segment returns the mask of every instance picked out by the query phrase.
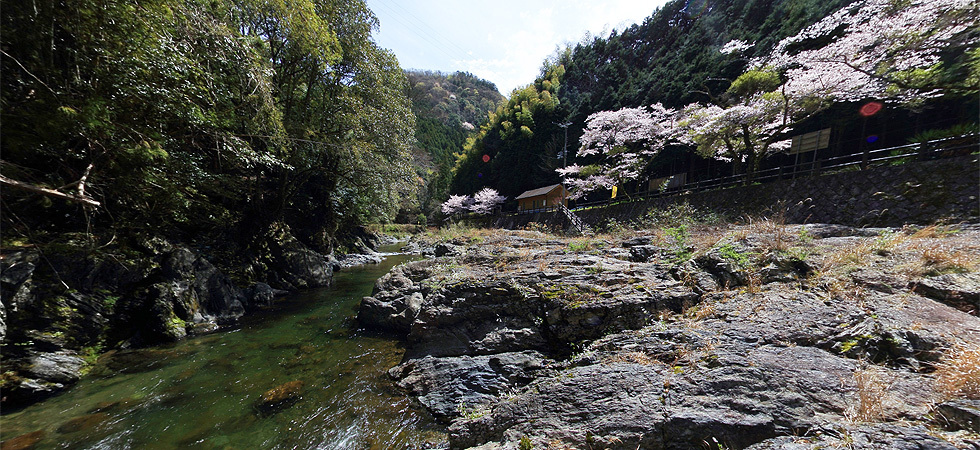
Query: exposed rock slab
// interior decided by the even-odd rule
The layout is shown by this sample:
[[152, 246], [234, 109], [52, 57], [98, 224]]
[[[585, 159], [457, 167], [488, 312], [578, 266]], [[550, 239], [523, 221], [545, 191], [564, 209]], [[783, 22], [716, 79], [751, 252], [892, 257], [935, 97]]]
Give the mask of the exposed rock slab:
[[[812, 225], [778, 228], [779, 238], [752, 231], [730, 233], [699, 251], [649, 235], [610, 239], [549, 240], [531, 238], [529, 233], [501, 233], [470, 243], [458, 238], [441, 250], [442, 257], [399, 267], [380, 281], [358, 310], [361, 324], [394, 332], [406, 340], [406, 358], [388, 374], [439, 418], [450, 423], [450, 448], [512, 449], [529, 440], [537, 448], [688, 449], [716, 444], [730, 448], [817, 448], [853, 439], [857, 448], [951, 448], [925, 428], [940, 397], [929, 374], [949, 347], [980, 342], [980, 320], [923, 294], [900, 267], [914, 267], [915, 246], [897, 247], [909, 234], [904, 231]], [[684, 262], [680, 250], [695, 254]], [[858, 427], [859, 421], [886, 422]]]

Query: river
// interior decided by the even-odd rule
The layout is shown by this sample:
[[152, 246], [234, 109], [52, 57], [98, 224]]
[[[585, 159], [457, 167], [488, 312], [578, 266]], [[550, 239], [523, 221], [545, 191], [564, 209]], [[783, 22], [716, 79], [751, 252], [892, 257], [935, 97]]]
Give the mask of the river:
[[[213, 334], [187, 339], [172, 345], [105, 355], [86, 377], [65, 393], [3, 417], [0, 431], [4, 440], [27, 433], [39, 440], [36, 448], [143, 449], [195, 448], [208, 449], [393, 449], [430, 448], [445, 441], [444, 428], [394, 386], [384, 371], [400, 362], [404, 349], [399, 341], [354, 329], [353, 319], [361, 296], [370, 295], [375, 280], [395, 265], [417, 257], [394, 254], [378, 265], [355, 267], [336, 274], [332, 287], [296, 293], [283, 299], [272, 309], [246, 317], [237, 327]], [[272, 388], [295, 381], [302, 382], [302, 398], [291, 406], [273, 413], [260, 413], [254, 406], [261, 395]]]

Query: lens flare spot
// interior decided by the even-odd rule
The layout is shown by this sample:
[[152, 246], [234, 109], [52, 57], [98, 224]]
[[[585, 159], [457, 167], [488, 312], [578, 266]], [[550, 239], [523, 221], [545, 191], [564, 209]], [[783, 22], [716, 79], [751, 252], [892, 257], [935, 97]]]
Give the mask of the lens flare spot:
[[882, 110], [884, 106], [881, 102], [873, 101], [864, 105], [860, 108], [859, 112], [862, 116], [867, 117], [873, 116]]

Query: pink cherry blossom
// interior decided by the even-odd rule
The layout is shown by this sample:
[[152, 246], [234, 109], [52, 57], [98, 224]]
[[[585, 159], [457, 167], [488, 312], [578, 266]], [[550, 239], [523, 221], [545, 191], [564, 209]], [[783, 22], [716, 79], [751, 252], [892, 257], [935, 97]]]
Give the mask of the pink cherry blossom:
[[495, 190], [491, 188], [485, 188], [475, 193], [473, 199], [473, 203], [469, 206], [469, 210], [478, 214], [491, 214], [498, 205], [502, 204], [506, 201], [506, 197], [501, 195]]
[[[891, 0], [862, 0], [842, 9], [806, 28], [796, 35], [782, 40], [771, 54], [751, 62], [754, 67], [770, 66], [786, 71], [785, 93], [792, 96], [821, 95], [839, 101], [860, 101], [871, 97], [907, 103], [944, 94], [934, 86], [917, 85], [902, 78], [911, 70], [928, 70], [940, 63], [941, 53], [955, 43], [956, 39], [969, 30], [977, 28], [980, 16], [974, 3], [969, 0], [909, 0], [902, 2]], [[817, 48], [811, 48], [816, 41], [830, 39], [830, 43]]]
[[680, 136], [676, 127], [677, 111], [667, 108], [659, 103], [649, 107], [631, 108], [624, 108], [617, 111], [602, 111], [590, 115], [587, 120], [587, 126], [580, 140], [581, 147], [577, 156], [603, 155], [602, 162], [597, 166], [582, 167], [576, 164], [556, 171], [561, 174], [572, 198], [578, 198], [588, 192], [599, 189], [609, 189], [623, 181], [637, 178], [652, 158], [671, 140], [675, 140]]
[[467, 211], [469, 210], [469, 206], [473, 203], [473, 199], [469, 196], [465, 195], [451, 195], [441, 206], [441, 211], [447, 216]]

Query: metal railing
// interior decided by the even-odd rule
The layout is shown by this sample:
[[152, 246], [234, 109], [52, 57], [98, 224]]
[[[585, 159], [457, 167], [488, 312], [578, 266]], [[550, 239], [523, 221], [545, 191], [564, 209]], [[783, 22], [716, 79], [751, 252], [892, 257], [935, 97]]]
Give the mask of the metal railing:
[[558, 206], [559, 208], [569, 220], [579, 233], [585, 236], [591, 235], [593, 234], [591, 228], [580, 218], [568, 209], [563, 203], [559, 203]]
[[838, 172], [864, 169], [891, 164], [900, 164], [914, 160], [926, 160], [939, 159], [969, 154], [969, 149], [976, 151], [980, 150], [980, 134], [962, 136], [863, 152], [820, 160], [758, 171], [752, 174], [741, 174], [691, 182], [676, 188], [643, 192], [617, 198], [577, 204], [571, 211], [575, 211], [609, 205], [642, 201], [682, 194], [701, 192], [743, 185], [760, 184], [786, 179], [813, 176], [823, 173]]

